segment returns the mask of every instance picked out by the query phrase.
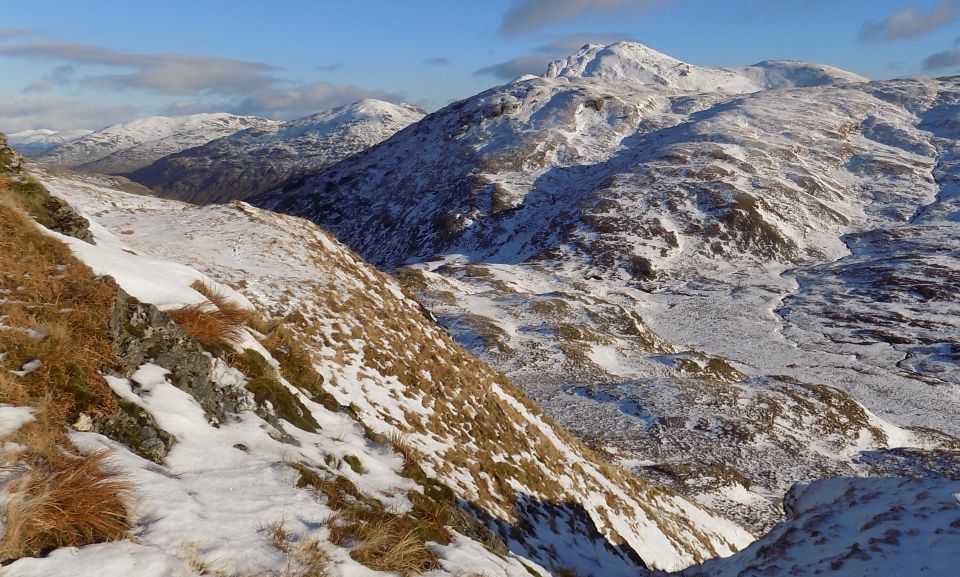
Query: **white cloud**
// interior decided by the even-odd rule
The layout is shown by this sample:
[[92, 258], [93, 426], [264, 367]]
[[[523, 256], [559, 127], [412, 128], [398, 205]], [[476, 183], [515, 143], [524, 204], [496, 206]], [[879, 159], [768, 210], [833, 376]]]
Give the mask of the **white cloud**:
[[609, 12], [627, 9], [643, 11], [668, 3], [673, 0], [515, 0], [503, 17], [499, 30], [502, 35], [508, 37], [515, 37], [528, 32], [540, 29], [555, 23], [571, 20], [592, 12]]
[[0, 109], [0, 132], [12, 133], [35, 128], [50, 128], [56, 130], [62, 130], [80, 128], [98, 129], [136, 116], [140, 112], [133, 106], [96, 106], [46, 96], [26, 95], [0, 95], [3, 105]]
[[939, 29], [957, 20], [960, 16], [960, 0], [945, 0], [936, 6], [926, 10], [913, 6], [891, 13], [881, 21], [869, 21], [864, 23], [859, 36], [862, 42], [889, 42], [916, 37]]
[[[35, 94], [48, 92], [56, 87], [73, 83], [100, 93], [113, 93], [136, 90], [155, 95], [180, 98], [169, 104], [164, 112], [170, 114], [222, 111], [287, 119], [302, 116], [369, 97], [398, 102], [402, 99], [398, 94], [351, 85], [316, 82], [299, 84], [286, 81], [276, 75], [279, 68], [262, 63], [199, 55], [126, 53], [102, 47], [70, 43], [36, 41], [0, 45], [0, 56], [23, 59], [65, 62], [49, 74], [27, 85], [23, 92]], [[13, 107], [4, 102], [2, 119], [8, 124], [18, 127], [37, 125], [63, 125], [69, 117], [69, 103], [60, 100], [36, 98], [19, 100], [21, 106]], [[102, 126], [102, 119], [128, 120], [135, 107], [104, 108], [76, 103], [73, 107], [78, 122], [66, 124], [64, 128]], [[118, 69], [117, 73], [80, 76], [78, 72], [88, 65]]]
[[0, 56], [28, 59], [51, 60], [129, 69], [134, 70], [129, 73], [88, 77], [82, 81], [86, 84], [115, 90], [140, 89], [168, 95], [188, 95], [203, 92], [213, 94], [241, 94], [273, 85], [279, 80], [267, 73], [278, 69], [266, 64], [206, 56], [190, 55], [126, 53], [100, 47], [69, 43], [39, 41], [26, 43], [0, 46]]

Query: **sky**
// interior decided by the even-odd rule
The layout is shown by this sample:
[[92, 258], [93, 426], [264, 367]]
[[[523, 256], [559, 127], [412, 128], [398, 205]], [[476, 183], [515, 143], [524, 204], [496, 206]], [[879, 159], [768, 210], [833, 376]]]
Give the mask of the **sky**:
[[222, 112], [291, 119], [368, 97], [415, 104], [431, 111], [527, 73], [543, 74], [549, 61], [572, 53], [587, 42], [638, 41], [681, 60], [703, 66], [739, 66], [770, 59], [806, 60], [833, 65], [874, 79], [960, 74], [960, 0], [349, 0], [166, 0], [162, 2], [119, 0], [4, 0], [0, 31], [0, 131], [11, 133], [33, 128], [94, 129], [143, 116]]

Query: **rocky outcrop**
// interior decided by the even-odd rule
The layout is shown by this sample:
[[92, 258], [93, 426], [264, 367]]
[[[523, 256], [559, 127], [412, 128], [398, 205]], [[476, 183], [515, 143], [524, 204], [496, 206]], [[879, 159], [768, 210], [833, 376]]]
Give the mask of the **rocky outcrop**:
[[43, 201], [42, 205], [46, 212], [48, 219], [47, 227], [62, 234], [76, 238], [92, 244], [94, 243], [93, 237], [89, 229], [89, 221], [77, 213], [65, 202], [59, 198], [47, 194], [47, 198]]
[[140, 301], [118, 288], [110, 322], [112, 336], [118, 359], [122, 365], [121, 376], [128, 377], [139, 367], [145, 363], [153, 363], [169, 370], [168, 380], [177, 387], [193, 396], [205, 412], [210, 423], [218, 424], [249, 405], [249, 395], [240, 388], [218, 387], [210, 378], [214, 358], [188, 335], [167, 315], [154, 306]]

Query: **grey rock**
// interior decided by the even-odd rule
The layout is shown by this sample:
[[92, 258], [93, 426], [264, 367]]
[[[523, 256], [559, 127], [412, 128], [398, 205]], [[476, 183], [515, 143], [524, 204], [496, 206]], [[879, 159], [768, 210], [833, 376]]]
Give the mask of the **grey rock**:
[[239, 388], [217, 386], [210, 377], [213, 360], [211, 355], [205, 352], [199, 344], [185, 333], [172, 319], [153, 305], [142, 303], [118, 287], [117, 295], [111, 314], [110, 326], [118, 359], [124, 366], [123, 377], [130, 377], [137, 368], [145, 363], [153, 363], [169, 370], [168, 379], [174, 386], [192, 395], [204, 410], [210, 423], [216, 425], [224, 422], [239, 410], [249, 405], [249, 393]]

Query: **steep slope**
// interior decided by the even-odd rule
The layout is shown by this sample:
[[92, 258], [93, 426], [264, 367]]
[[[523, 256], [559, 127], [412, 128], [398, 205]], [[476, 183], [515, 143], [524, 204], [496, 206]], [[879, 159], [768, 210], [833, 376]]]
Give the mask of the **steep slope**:
[[367, 99], [355, 103], [288, 122], [244, 130], [197, 147], [172, 154], [132, 172], [130, 178], [153, 189], [157, 195], [199, 204], [216, 203], [246, 198], [270, 189], [287, 180], [320, 170], [380, 142], [424, 116], [424, 112], [410, 105], [397, 105], [373, 99]]
[[79, 139], [94, 132], [90, 130], [55, 131], [48, 129], [35, 129], [7, 135], [7, 140], [10, 147], [27, 156], [35, 156], [43, 154], [56, 147]]
[[[638, 480], [610, 467], [559, 429], [506, 380], [454, 344], [448, 335], [424, 317], [418, 304], [404, 296], [399, 286], [305, 221], [261, 211], [243, 204], [197, 208], [171, 201], [128, 195], [99, 185], [97, 179], [80, 180], [49, 176], [43, 182], [119, 235], [111, 238], [95, 223], [101, 249], [74, 242], [72, 246], [98, 273], [111, 274], [137, 298], [165, 307], [184, 297], [166, 287], [171, 283], [187, 283], [198, 274], [176, 268], [187, 264], [211, 278], [234, 286], [265, 315], [285, 319], [286, 328], [307, 351], [336, 405], [349, 406], [375, 439], [399, 438], [429, 477], [439, 479], [493, 528], [513, 551], [554, 569], [573, 567], [588, 575], [603, 566], [605, 575], [633, 575], [644, 566], [672, 570], [744, 546], [751, 538], [741, 528], [655, 485]], [[338, 435], [338, 426], [323, 425], [328, 410], [298, 392], [297, 396], [329, 435]], [[359, 456], [358, 470], [379, 470], [369, 450]]]
[[822, 575], [861, 577], [889, 575], [953, 575], [960, 559], [960, 481], [941, 478], [925, 480], [893, 478], [872, 479], [832, 479], [794, 488], [787, 498], [787, 521], [743, 551], [727, 559], [712, 561], [681, 574], [693, 577], [731, 577], [747, 575], [789, 575], [799, 577]]
[[[581, 437], [610, 452], [639, 475], [661, 479], [763, 531], [780, 517], [777, 501], [793, 483], [831, 476], [871, 474], [861, 452], [901, 446], [950, 445], [958, 430], [957, 317], [951, 290], [957, 270], [954, 184], [949, 175], [960, 82], [956, 78], [868, 83], [814, 64], [766, 63], [742, 69], [677, 71], [676, 61], [638, 45], [621, 43], [604, 49], [589, 46], [542, 78], [526, 78], [446, 107], [376, 147], [293, 185], [254, 198], [253, 203], [320, 222], [369, 261], [397, 272], [459, 341], [508, 374], [545, 410]], [[906, 431], [902, 426], [946, 432]], [[726, 78], [726, 93], [713, 85]]]
[[247, 116], [236, 116], [224, 113], [214, 113], [173, 117], [155, 116], [110, 126], [53, 148], [34, 158], [39, 162], [90, 172], [109, 174], [125, 174], [147, 165], [167, 155], [207, 143], [212, 140], [250, 128], [267, 128], [279, 125], [279, 121]]

